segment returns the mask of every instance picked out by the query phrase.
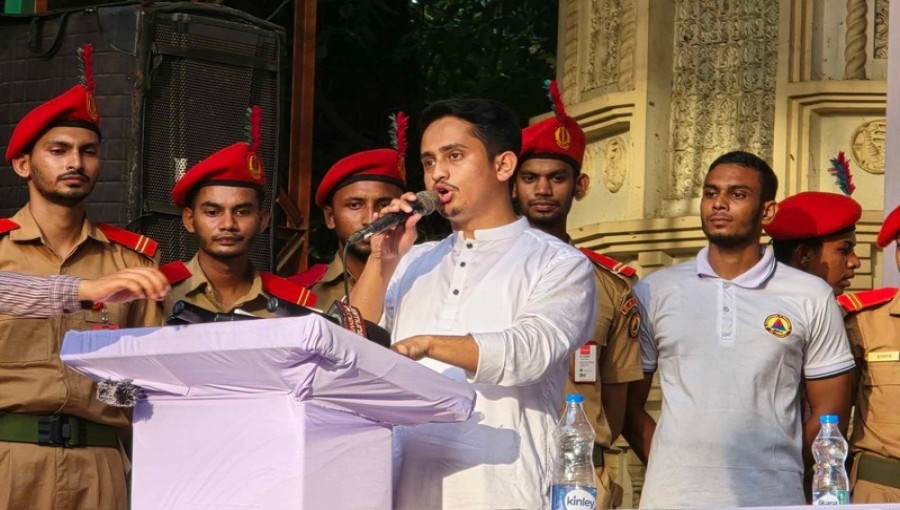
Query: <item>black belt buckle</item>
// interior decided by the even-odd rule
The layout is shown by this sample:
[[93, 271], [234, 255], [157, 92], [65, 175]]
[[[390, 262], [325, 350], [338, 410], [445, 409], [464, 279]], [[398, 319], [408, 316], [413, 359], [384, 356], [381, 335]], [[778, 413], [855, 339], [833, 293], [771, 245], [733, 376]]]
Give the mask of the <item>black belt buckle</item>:
[[76, 447], [85, 446], [86, 440], [86, 429], [79, 418], [72, 416], [53, 414], [55, 415], [45, 415], [39, 417], [38, 431], [38, 445], [64, 447]]

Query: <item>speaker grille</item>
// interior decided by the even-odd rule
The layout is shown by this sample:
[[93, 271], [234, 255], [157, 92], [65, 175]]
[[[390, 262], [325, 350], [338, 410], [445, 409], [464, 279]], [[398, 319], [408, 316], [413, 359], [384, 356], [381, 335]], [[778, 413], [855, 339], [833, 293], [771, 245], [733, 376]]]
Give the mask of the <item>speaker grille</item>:
[[[246, 111], [250, 105], [261, 105], [263, 117], [260, 155], [263, 160], [268, 188], [273, 190], [278, 181], [279, 134], [276, 128], [279, 124], [278, 102], [280, 89], [278, 69], [281, 42], [275, 33], [240, 23], [182, 14], [160, 13], [155, 21], [149, 74], [150, 84], [145, 103], [143, 182], [145, 209], [150, 215], [143, 223], [142, 231], [159, 241], [163, 247], [163, 262], [190, 257], [197, 248], [192, 236], [182, 229], [180, 218], [167, 217], [163, 211], [171, 205], [171, 189], [187, 169], [224, 147], [245, 139]], [[273, 244], [270, 236], [260, 236], [253, 245], [250, 255], [258, 269], [271, 269], [273, 262]], [[272, 192], [266, 192], [265, 209], [272, 211]]]

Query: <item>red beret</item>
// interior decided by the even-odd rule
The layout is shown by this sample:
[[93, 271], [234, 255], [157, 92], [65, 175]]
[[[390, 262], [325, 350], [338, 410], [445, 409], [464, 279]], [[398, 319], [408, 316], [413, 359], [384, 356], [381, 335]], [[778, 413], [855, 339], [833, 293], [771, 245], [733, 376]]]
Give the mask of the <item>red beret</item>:
[[199, 185], [219, 185], [265, 189], [265, 175], [263, 163], [257, 153], [260, 138], [259, 127], [261, 119], [259, 106], [255, 106], [250, 110], [251, 142], [239, 142], [218, 151], [195, 165], [186, 172], [176, 184], [172, 191], [173, 203], [179, 207], [185, 207], [188, 196], [193, 189]]
[[861, 206], [854, 200], [846, 195], [814, 191], [806, 191], [789, 197], [778, 203], [778, 210], [773, 221], [763, 228], [774, 240], [812, 239], [836, 233], [853, 227], [860, 218], [862, 213]]
[[405, 162], [407, 117], [402, 111], [390, 117], [392, 122], [391, 131], [392, 144], [394, 148], [369, 150], [353, 154], [341, 159], [330, 168], [319, 185], [315, 197], [315, 202], [318, 207], [324, 207], [338, 189], [357, 181], [372, 180], [385, 182], [397, 185], [401, 190], [406, 190]]
[[76, 85], [64, 93], [40, 105], [26, 114], [15, 127], [5, 154], [6, 160], [10, 162], [17, 157], [49, 127], [55, 124], [65, 122], [72, 122], [80, 124], [99, 133], [99, 114], [93, 94], [94, 84], [92, 72], [92, 45], [86, 45], [79, 50], [82, 68], [82, 84]]
[[522, 161], [532, 158], [546, 158], [559, 159], [573, 165], [576, 171], [580, 171], [583, 161], [586, 143], [586, 138], [584, 132], [575, 120], [567, 115], [560, 97], [555, 80], [548, 83], [549, 93], [555, 114], [552, 118], [546, 119], [522, 130], [522, 144], [521, 157]]
[[900, 234], [900, 206], [898, 206], [886, 217], [880, 230], [877, 239], [877, 243], [879, 247], [884, 248], [897, 238]]

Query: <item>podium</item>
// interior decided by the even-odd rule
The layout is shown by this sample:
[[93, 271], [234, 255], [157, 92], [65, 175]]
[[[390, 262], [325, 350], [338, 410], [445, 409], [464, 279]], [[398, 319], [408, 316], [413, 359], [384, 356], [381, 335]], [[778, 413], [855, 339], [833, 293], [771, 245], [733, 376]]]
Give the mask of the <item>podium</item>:
[[470, 388], [315, 316], [145, 329], [68, 332], [60, 355], [68, 366], [96, 380], [132, 380], [145, 391], [134, 409], [132, 475], [132, 509], [391, 509], [392, 488], [391, 426], [467, 420], [473, 410], [475, 394]]

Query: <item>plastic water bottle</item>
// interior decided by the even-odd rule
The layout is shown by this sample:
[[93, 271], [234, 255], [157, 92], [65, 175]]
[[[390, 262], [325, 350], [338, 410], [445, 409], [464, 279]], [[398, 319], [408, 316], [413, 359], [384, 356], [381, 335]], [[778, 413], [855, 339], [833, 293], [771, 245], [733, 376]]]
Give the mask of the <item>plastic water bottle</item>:
[[816, 438], [812, 444], [812, 451], [816, 462], [812, 485], [812, 497], [814, 505], [838, 505], [849, 504], [849, 482], [844, 463], [848, 452], [848, 445], [838, 428], [838, 415], [822, 415], [820, 419], [821, 428]]
[[595, 482], [593, 461], [592, 457], [594, 444], [595, 433], [583, 409], [584, 396], [578, 394], [570, 394], [566, 396], [567, 407], [554, 432], [556, 451], [556, 458], [554, 463], [551, 490], [551, 510], [595, 510], [597, 492]]

